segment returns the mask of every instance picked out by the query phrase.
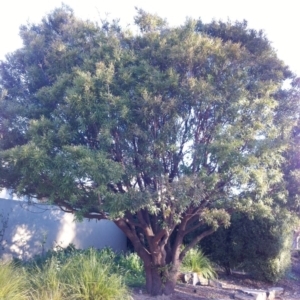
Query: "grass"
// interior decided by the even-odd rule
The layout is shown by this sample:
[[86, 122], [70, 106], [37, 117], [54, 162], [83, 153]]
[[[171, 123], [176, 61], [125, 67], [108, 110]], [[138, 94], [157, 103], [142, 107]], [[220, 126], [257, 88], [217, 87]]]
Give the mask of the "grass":
[[118, 255], [114, 253], [111, 249], [105, 249], [98, 251], [94, 249], [82, 250], [77, 250], [70, 246], [65, 249], [57, 249], [57, 251], [50, 251], [44, 256], [40, 256], [29, 262], [18, 261], [0, 266], [0, 299], [6, 300], [60, 300], [64, 299], [75, 300], [122, 300], [130, 299], [130, 295], [128, 286], [138, 286], [143, 285], [145, 281], [142, 262], [136, 254]]
[[65, 265], [61, 266], [59, 261], [54, 256], [48, 260], [43, 267], [35, 266], [27, 270], [27, 274], [29, 275], [28, 279], [30, 290], [30, 299], [35, 300], [57, 300], [66, 299], [68, 294], [68, 289], [65, 283], [64, 273]]
[[22, 268], [17, 267], [11, 263], [0, 263], [0, 299], [7, 300], [23, 300], [28, 299], [28, 291], [26, 283], [26, 277], [25, 273]]
[[[94, 249], [82, 250], [77, 250], [71, 245], [66, 248], [58, 248], [54, 251], [48, 251], [46, 255], [35, 257], [32, 261], [28, 262], [16, 261], [9, 264], [5, 264], [1, 265], [0, 274], [0, 299], [6, 300], [60, 300], [64, 299], [75, 300], [123, 300], [130, 299], [129, 287], [141, 286], [145, 285], [145, 279], [143, 263], [136, 253], [125, 254], [115, 254], [112, 250], [108, 248], [98, 251]], [[196, 272], [206, 278], [215, 278], [216, 274], [208, 258], [204, 256], [200, 249], [191, 249], [183, 260], [182, 271]]]
[[202, 249], [192, 249], [187, 252], [187, 253], [182, 263], [182, 271], [189, 272], [193, 272], [197, 273], [205, 278], [209, 279], [213, 279], [217, 277], [217, 274], [213, 267], [213, 266], [209, 259], [205, 256], [201, 250]]
[[[94, 249], [82, 250], [77, 250], [71, 245], [64, 249], [60, 247], [54, 251], [48, 251], [46, 255], [35, 257], [31, 262], [25, 262], [19, 261], [1, 265], [0, 274], [0, 299], [15, 300], [60, 300], [64, 299], [75, 300], [123, 300], [130, 299], [129, 287], [143, 286], [145, 283], [144, 269], [142, 261], [136, 253], [124, 254], [115, 254], [112, 250], [108, 248], [98, 251]], [[203, 255], [200, 249], [191, 249], [183, 260], [182, 271], [196, 272], [206, 278], [215, 278], [216, 274], [211, 263], [207, 257]]]
[[76, 256], [68, 262], [65, 272], [66, 284], [69, 286], [71, 295], [68, 299], [97, 300], [129, 299], [129, 292], [122, 276], [113, 271], [114, 267], [111, 261], [109, 262], [105, 259], [108, 258], [99, 256], [95, 250], [91, 249], [85, 256]]

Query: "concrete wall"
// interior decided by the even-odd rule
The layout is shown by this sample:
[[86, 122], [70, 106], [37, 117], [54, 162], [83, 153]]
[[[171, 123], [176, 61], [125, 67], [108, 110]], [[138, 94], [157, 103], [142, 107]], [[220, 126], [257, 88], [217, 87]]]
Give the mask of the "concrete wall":
[[56, 207], [40, 204], [29, 204], [23, 201], [0, 199], [0, 214], [8, 217], [8, 226], [5, 232], [3, 241], [0, 246], [0, 257], [4, 258], [15, 257], [22, 259], [28, 259], [49, 249], [53, 249], [57, 245], [65, 247], [72, 243], [78, 248], [82, 249], [90, 247], [101, 248], [108, 246], [117, 251], [126, 251], [126, 237], [113, 222], [105, 220], [98, 221], [94, 220], [85, 220], [82, 222], [74, 222], [73, 215], [62, 211]]

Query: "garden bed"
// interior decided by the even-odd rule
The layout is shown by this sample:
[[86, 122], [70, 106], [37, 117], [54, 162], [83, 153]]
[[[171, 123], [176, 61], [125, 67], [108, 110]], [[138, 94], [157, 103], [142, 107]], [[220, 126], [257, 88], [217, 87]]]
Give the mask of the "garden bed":
[[[227, 276], [221, 272], [219, 272], [218, 281], [222, 284], [222, 288], [219, 287], [203, 286], [198, 285], [194, 286], [190, 284], [177, 284], [176, 289], [173, 295], [156, 297], [156, 299], [162, 300], [208, 300], [206, 299], [215, 300], [226, 300], [233, 299], [238, 294], [240, 290], [248, 289], [265, 290], [275, 286], [278, 287], [282, 287], [284, 291], [282, 295], [275, 299], [290, 300], [300, 300], [300, 258], [294, 256], [292, 259], [292, 266], [291, 270], [284, 279], [275, 284], [265, 282], [252, 279], [249, 275], [236, 272], [231, 276]], [[147, 294], [144, 289], [133, 289], [133, 300], [150, 300], [154, 298]]]

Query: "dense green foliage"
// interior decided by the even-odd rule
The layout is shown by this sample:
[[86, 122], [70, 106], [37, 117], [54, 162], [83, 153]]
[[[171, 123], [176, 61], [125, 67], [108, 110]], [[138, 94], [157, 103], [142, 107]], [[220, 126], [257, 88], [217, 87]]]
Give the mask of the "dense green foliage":
[[300, 126], [299, 120], [297, 124], [293, 129], [292, 134], [290, 141], [289, 147], [285, 153], [286, 160], [283, 166], [284, 177], [286, 185], [286, 188], [288, 192], [288, 206], [290, 210], [295, 212], [300, 217], [300, 197], [299, 199], [300, 191], [300, 130]]
[[[71, 299], [96, 299], [106, 300], [115, 299], [125, 299], [128, 295], [128, 289], [124, 286], [124, 282], [129, 287], [143, 287], [145, 283], [145, 279], [143, 265], [141, 258], [136, 255], [136, 253], [118, 254], [114, 252], [109, 248], [105, 248], [99, 251], [92, 248], [84, 250], [77, 249], [71, 244], [65, 248], [58, 247], [43, 254], [39, 255], [28, 261], [23, 261], [15, 259], [14, 262], [1, 265], [0, 278], [0, 299], [52, 300]], [[198, 249], [191, 249], [187, 254], [183, 261], [182, 268], [182, 272], [196, 272], [207, 278], [215, 278], [216, 274], [209, 259]]]
[[69, 268], [70, 261], [74, 265], [76, 260], [79, 263], [89, 264], [88, 262], [84, 262], [80, 259], [89, 259], [92, 254], [96, 260], [105, 270], [108, 265], [109, 269], [104, 272], [122, 275], [122, 281], [128, 286], [141, 286], [145, 284], [145, 279], [144, 268], [141, 260], [136, 253], [120, 254], [115, 253], [112, 249], [108, 248], [101, 249], [100, 251], [96, 251], [93, 249], [88, 249], [84, 250], [76, 249], [74, 245], [72, 244], [65, 248], [57, 247], [52, 250], [48, 250], [45, 254], [37, 255], [34, 259], [27, 262], [16, 260], [14, 261], [20, 266], [24, 266], [31, 272], [37, 267], [40, 271], [48, 268], [47, 266], [50, 262], [56, 264], [58, 270], [65, 266]]
[[104, 249], [98, 252], [94, 249], [78, 250], [71, 245], [64, 249], [58, 248], [36, 257], [33, 260], [25, 262], [21, 261], [16, 261], [12, 263], [1, 264], [0, 275], [0, 299], [37, 300], [61, 300], [65, 299], [76, 300], [90, 299], [101, 300], [130, 299], [128, 286], [142, 286], [145, 282], [145, 277], [141, 259], [135, 254], [116, 254], [110, 249]]
[[212, 260], [225, 269], [227, 273], [231, 273], [231, 270], [236, 269], [243, 270], [251, 273], [255, 278], [275, 282], [282, 278], [289, 269], [291, 261], [291, 255], [292, 235], [293, 221], [289, 215], [278, 214], [272, 218], [258, 216], [251, 218], [245, 214], [236, 213], [232, 216], [230, 228], [220, 228], [214, 233], [205, 239], [201, 241], [201, 246], [206, 254], [208, 254]]
[[[221, 225], [229, 226], [230, 214], [235, 210], [268, 215], [284, 206], [298, 203], [288, 203], [282, 168], [291, 130], [298, 118], [298, 94], [295, 77], [278, 57], [263, 33], [248, 28], [246, 23], [214, 22], [205, 25], [201, 21], [189, 20], [181, 26], [172, 28], [160, 17], [138, 10], [135, 22], [140, 31], [137, 35], [120, 27], [117, 22], [105, 23], [101, 26], [88, 21], [78, 20], [69, 8], [63, 6], [45, 17], [40, 24], [30, 24], [21, 27], [20, 34], [23, 40], [23, 47], [7, 56], [0, 64], [0, 187], [8, 188], [21, 195], [45, 199], [80, 218], [111, 219], [125, 233], [144, 262], [148, 292], [153, 294], [172, 293], [180, 265], [186, 253], [204, 237], [217, 229]], [[208, 228], [182, 249], [183, 237], [204, 225]], [[292, 81], [292, 87], [284, 90], [283, 83], [287, 80]]]

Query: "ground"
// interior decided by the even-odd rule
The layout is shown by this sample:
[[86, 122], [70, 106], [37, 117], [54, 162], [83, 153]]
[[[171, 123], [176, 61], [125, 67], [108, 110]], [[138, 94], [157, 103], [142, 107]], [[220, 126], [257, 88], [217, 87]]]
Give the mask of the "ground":
[[162, 296], [154, 298], [146, 294], [145, 290], [141, 289], [133, 289], [133, 300], [150, 300], [152, 299], [163, 300], [225, 300], [234, 299], [234, 294], [240, 289], [246, 288], [257, 289], [266, 289], [270, 287], [280, 287], [284, 288], [284, 292], [281, 297], [275, 299], [288, 300], [300, 300], [300, 256], [292, 256], [292, 265], [291, 270], [287, 273], [286, 277], [275, 284], [254, 280], [250, 276], [246, 274], [237, 273], [237, 272], [230, 276], [226, 276], [220, 272], [219, 274], [218, 281], [222, 284], [223, 288], [203, 286], [194, 286], [187, 284], [178, 283], [174, 294], [170, 296]]

